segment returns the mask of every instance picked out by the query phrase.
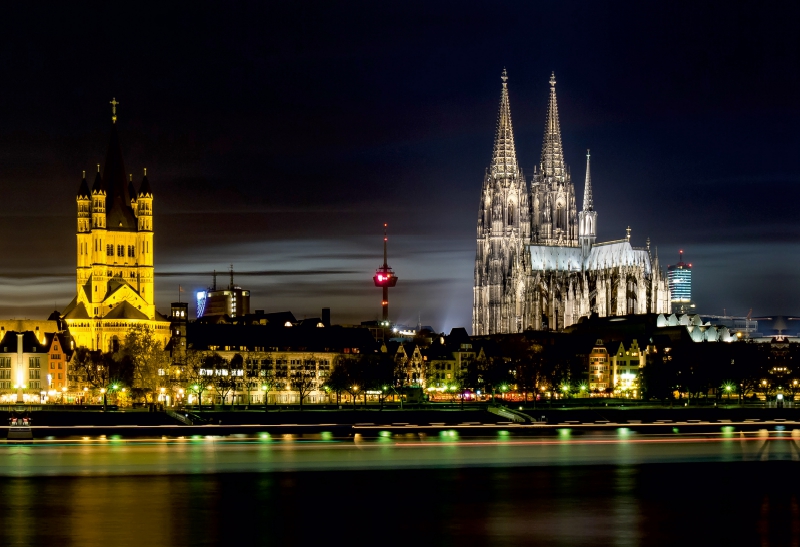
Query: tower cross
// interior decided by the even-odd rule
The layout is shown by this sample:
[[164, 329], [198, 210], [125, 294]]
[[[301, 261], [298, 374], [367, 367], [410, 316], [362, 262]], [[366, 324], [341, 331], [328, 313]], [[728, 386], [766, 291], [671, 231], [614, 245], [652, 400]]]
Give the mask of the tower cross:
[[112, 97], [112, 101], [109, 102], [112, 106], [112, 123], [115, 123], [117, 119], [116, 112], [116, 106], [120, 103], [115, 100], [117, 99], [113, 98]]

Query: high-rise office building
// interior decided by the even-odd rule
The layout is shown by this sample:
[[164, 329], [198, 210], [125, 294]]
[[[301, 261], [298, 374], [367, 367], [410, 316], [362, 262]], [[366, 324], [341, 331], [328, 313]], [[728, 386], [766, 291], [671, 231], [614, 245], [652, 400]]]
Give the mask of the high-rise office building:
[[692, 299], [692, 265], [684, 262], [682, 255], [682, 249], [679, 253], [679, 261], [677, 264], [668, 266], [667, 274], [669, 287], [671, 306], [673, 313], [687, 313], [694, 310], [695, 305]]
[[228, 315], [231, 318], [250, 314], [250, 291], [234, 284], [233, 277], [233, 269], [231, 266], [230, 273], [230, 283], [228, 287], [223, 289], [218, 289], [216, 281], [216, 272], [214, 272], [213, 285], [206, 290], [198, 291], [196, 295], [197, 301], [197, 307], [196, 314], [197, 318]]

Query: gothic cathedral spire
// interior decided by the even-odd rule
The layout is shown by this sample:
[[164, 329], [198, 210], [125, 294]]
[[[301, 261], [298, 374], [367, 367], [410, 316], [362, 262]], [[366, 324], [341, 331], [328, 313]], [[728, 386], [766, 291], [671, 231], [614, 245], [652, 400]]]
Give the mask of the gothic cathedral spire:
[[499, 111], [490, 173], [495, 180], [502, 178], [507, 179], [512, 179], [516, 177], [519, 171], [514, 141], [507, 85], [507, 73], [504, 68], [501, 76], [502, 84], [501, 99]]
[[592, 247], [596, 241], [596, 233], [597, 213], [593, 207], [593, 201], [591, 184], [590, 165], [590, 153], [587, 149], [587, 156], [586, 173], [583, 204], [583, 208], [579, 215], [579, 241], [582, 251], [582, 257], [587, 258]]
[[545, 129], [541, 159], [541, 170], [545, 179], [555, 180], [563, 183], [565, 175], [565, 165], [561, 137], [557, 103], [555, 86], [556, 82], [553, 72], [550, 79], [550, 97], [547, 111]]
[[535, 173], [531, 191], [533, 243], [546, 246], [578, 247], [578, 221], [574, 187], [571, 182], [571, 178], [565, 164], [561, 136], [555, 87], [556, 82], [554, 72], [550, 78], [550, 96], [547, 110], [539, 173]]
[[590, 165], [590, 150], [587, 149], [587, 159], [586, 172], [584, 193], [583, 202], [583, 211], [593, 211], [593, 201], [591, 184]]
[[[473, 312], [473, 334], [489, 334], [499, 332], [515, 332], [521, 330], [522, 322], [521, 296], [522, 278], [528, 267], [528, 262], [523, 248], [530, 237], [530, 212], [527, 185], [518, 164], [513, 134], [507, 84], [508, 76], [504, 68], [501, 76], [502, 84], [500, 105], [491, 162], [484, 179], [477, 226], [477, 239]], [[521, 291], [514, 291], [512, 297], [504, 296], [510, 286], [518, 287]]]

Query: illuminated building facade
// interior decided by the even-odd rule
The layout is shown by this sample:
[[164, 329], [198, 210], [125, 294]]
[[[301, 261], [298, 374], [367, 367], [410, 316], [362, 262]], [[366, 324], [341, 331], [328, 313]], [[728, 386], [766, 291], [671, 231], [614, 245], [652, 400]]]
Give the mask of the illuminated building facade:
[[[202, 398], [206, 403], [215, 399], [219, 404], [244, 403], [280, 403], [299, 404], [300, 392], [295, 388], [300, 380], [304, 385], [303, 402], [308, 403], [329, 403], [337, 397], [324, 389], [324, 384], [331, 372], [344, 359], [358, 359], [361, 355], [375, 353], [377, 343], [366, 329], [324, 325], [320, 320], [311, 322], [301, 322], [294, 326], [284, 326], [277, 322], [273, 325], [242, 325], [191, 323], [185, 328], [188, 353], [198, 353], [202, 356], [212, 353], [223, 358], [226, 362], [218, 369], [201, 369], [200, 374], [206, 377], [209, 390]], [[233, 378], [230, 390], [223, 397], [211, 387], [220, 379]], [[262, 391], [263, 381], [266, 376], [273, 379], [269, 392]], [[199, 395], [189, 393], [186, 403], [193, 404], [199, 401]]]
[[606, 390], [612, 386], [611, 373], [611, 364], [608, 350], [605, 347], [602, 340], [598, 339], [588, 358], [588, 371], [589, 377], [588, 379], [589, 389], [592, 394], [606, 394]]
[[677, 264], [668, 266], [667, 272], [672, 310], [675, 313], [689, 313], [696, 307], [692, 300], [692, 265], [684, 262], [682, 255], [682, 249], [679, 253], [679, 261]]
[[156, 338], [165, 345], [169, 337], [169, 322], [156, 311], [154, 299], [153, 195], [146, 171], [137, 192], [131, 178], [126, 177], [116, 122], [116, 103], [114, 99], [110, 140], [102, 176], [99, 163], [93, 186], [89, 188], [85, 173], [77, 194], [77, 259], [76, 296], [63, 312], [62, 316], [77, 346], [106, 351], [116, 349], [134, 324], [145, 324], [151, 327]]
[[39, 334], [32, 331], [19, 332], [15, 331], [5, 331], [0, 339], [0, 400], [7, 402], [42, 402], [42, 391], [48, 388], [47, 376], [48, 372], [48, 341], [43, 333]]
[[582, 211], [577, 211], [575, 189], [564, 159], [555, 89], [555, 76], [550, 78], [550, 95], [540, 164], [533, 174], [530, 188], [517, 162], [505, 70], [502, 76], [501, 100], [491, 164], [484, 177], [477, 227], [477, 245], [474, 276], [473, 312], [473, 335], [518, 332], [528, 329], [543, 330], [560, 330], [595, 312], [601, 317], [651, 313], [670, 313], [668, 284], [656, 258], [651, 255], [649, 240], [644, 248], [632, 247], [629, 227], [625, 239], [596, 243], [598, 213], [594, 209], [588, 152]]
[[217, 289], [216, 272], [214, 274], [214, 281], [211, 288], [196, 292], [196, 313], [197, 319], [205, 317], [219, 317], [226, 316], [233, 318], [250, 314], [250, 291], [234, 284], [233, 269], [230, 269], [230, 285], [224, 289]]
[[642, 349], [635, 338], [626, 343], [622, 342], [612, 344], [610, 349], [613, 387], [615, 395], [635, 398], [640, 395], [641, 377], [641, 371], [646, 365], [647, 348]]

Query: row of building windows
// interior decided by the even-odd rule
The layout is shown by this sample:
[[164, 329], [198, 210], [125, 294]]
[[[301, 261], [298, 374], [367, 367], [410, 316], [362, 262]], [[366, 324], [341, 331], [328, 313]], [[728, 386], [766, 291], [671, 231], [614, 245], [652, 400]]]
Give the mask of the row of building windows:
[[[116, 245], [116, 254], [118, 257], [122, 257], [126, 256], [126, 249], [125, 245]], [[135, 246], [131, 245], [127, 245], [127, 256], [133, 258], [135, 257]], [[107, 256], [114, 256], [114, 244], [107, 244], [106, 247]]]

